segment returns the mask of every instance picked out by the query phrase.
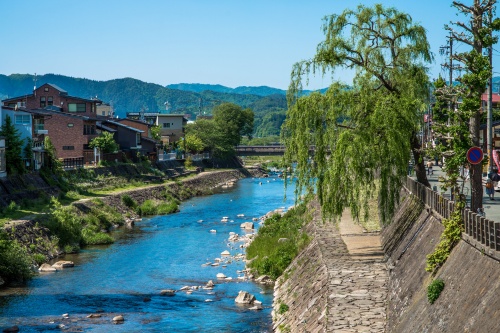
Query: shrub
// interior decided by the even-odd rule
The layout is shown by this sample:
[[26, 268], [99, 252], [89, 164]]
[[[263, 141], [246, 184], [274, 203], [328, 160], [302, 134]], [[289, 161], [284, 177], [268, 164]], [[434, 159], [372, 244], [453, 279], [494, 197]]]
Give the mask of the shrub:
[[157, 208], [155, 202], [152, 200], [149, 199], [145, 201], [138, 207], [137, 212], [140, 216], [151, 215], [156, 215], [157, 211]]
[[10, 240], [4, 230], [0, 230], [0, 276], [7, 281], [24, 281], [32, 277], [33, 273], [31, 269], [32, 261], [26, 250], [17, 243], [17, 241]]
[[[265, 221], [263, 226], [259, 229], [258, 233], [254, 240], [247, 249], [247, 258], [255, 258], [248, 266], [261, 275], [266, 274], [274, 279], [278, 278], [298, 254], [309, 242], [309, 237], [300, 230], [305, 222], [306, 216], [305, 204], [303, 204], [289, 211], [282, 217], [278, 214], [273, 215]], [[280, 238], [285, 239], [280, 241]]]
[[178, 212], [178, 205], [175, 201], [171, 201], [169, 202], [164, 202], [160, 203], [157, 207], [157, 215], [164, 215], [176, 212], [177, 210]]
[[109, 234], [102, 232], [93, 230], [92, 228], [88, 227], [89, 228], [84, 228], [82, 231], [82, 244], [87, 245], [110, 244], [114, 242], [114, 240]]
[[278, 311], [278, 313], [282, 315], [283, 314], [287, 312], [289, 310], [289, 306], [288, 305], [284, 303], [280, 303]]
[[40, 253], [34, 253], [32, 257], [33, 259], [37, 264], [39, 266], [47, 261], [47, 259], [45, 255]]
[[443, 280], [438, 278], [438, 279], [433, 280], [429, 286], [427, 288], [427, 295], [429, 303], [432, 304], [438, 299], [445, 285]]
[[121, 198], [122, 201], [124, 205], [130, 208], [135, 209], [137, 205], [137, 204], [134, 199], [133, 199], [128, 195], [123, 195]]

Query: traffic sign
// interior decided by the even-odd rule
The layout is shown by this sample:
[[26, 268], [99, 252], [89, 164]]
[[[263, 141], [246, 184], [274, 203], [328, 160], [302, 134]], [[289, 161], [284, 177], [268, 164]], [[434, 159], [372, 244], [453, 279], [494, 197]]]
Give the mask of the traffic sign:
[[484, 156], [482, 149], [479, 147], [471, 147], [467, 152], [467, 159], [469, 163], [474, 164], [479, 164], [483, 160]]

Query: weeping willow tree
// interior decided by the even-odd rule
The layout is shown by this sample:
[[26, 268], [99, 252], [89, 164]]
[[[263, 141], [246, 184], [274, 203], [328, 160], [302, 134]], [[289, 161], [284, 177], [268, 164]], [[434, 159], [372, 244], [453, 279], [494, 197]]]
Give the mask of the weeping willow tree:
[[[318, 45], [316, 55], [311, 59], [296, 63], [293, 68], [287, 97], [289, 105], [287, 116], [282, 132], [282, 139], [287, 147], [284, 158], [287, 165], [297, 162], [295, 172], [298, 178], [296, 193], [316, 190], [325, 216], [338, 217], [349, 206], [353, 215], [356, 219], [361, 215], [368, 216], [368, 201], [372, 198], [378, 198], [381, 221], [386, 222], [393, 214], [403, 180], [408, 171], [408, 165], [412, 152], [416, 163], [417, 179], [428, 186], [420, 145], [417, 135], [428, 95], [428, 79], [424, 65], [432, 59], [424, 28], [412, 22], [411, 17], [392, 8], [384, 8], [381, 4], [370, 7], [360, 5], [354, 10], [345, 10], [342, 14], [325, 17], [323, 28], [325, 40]], [[310, 75], [332, 73], [341, 68], [354, 70], [355, 74], [352, 87], [335, 81], [324, 94], [316, 93], [306, 96], [302, 93], [303, 81], [307, 82]], [[314, 154], [310, 153], [310, 145], [315, 145]]]

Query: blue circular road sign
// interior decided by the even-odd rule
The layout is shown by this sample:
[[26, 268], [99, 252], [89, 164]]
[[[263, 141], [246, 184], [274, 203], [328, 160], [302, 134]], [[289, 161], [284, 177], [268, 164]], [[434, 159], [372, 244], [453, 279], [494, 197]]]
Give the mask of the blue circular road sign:
[[480, 164], [483, 159], [484, 155], [482, 149], [479, 147], [471, 147], [467, 152], [467, 160], [472, 164]]

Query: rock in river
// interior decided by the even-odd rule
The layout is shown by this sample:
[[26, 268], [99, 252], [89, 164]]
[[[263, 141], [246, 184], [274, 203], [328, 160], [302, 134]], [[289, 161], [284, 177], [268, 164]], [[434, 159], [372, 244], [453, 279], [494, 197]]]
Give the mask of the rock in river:
[[240, 291], [238, 295], [235, 300], [236, 303], [243, 304], [252, 304], [255, 300], [255, 296], [245, 291]]

